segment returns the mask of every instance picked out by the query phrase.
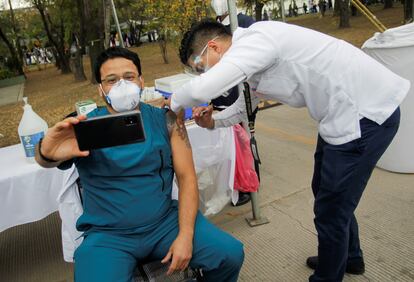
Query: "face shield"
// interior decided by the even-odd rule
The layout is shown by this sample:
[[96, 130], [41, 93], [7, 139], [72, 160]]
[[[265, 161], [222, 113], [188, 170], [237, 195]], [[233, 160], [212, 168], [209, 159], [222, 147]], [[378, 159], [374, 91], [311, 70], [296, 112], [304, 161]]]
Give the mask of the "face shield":
[[206, 57], [206, 61], [207, 62], [203, 63], [202, 57], [205, 52], [208, 51], [208, 46], [209, 42], [216, 40], [220, 36], [217, 36], [210, 40], [209, 40], [199, 54], [200, 55], [195, 56], [193, 60], [193, 64], [192, 69], [194, 73], [196, 73], [200, 74], [206, 72], [210, 67], [208, 64], [208, 56]]

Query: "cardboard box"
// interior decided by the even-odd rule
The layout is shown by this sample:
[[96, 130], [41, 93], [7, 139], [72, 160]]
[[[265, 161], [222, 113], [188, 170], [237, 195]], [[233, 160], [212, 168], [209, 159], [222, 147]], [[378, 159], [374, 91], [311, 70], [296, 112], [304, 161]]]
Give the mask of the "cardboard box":
[[86, 115], [90, 112], [97, 108], [97, 107], [96, 103], [92, 100], [86, 100], [84, 101], [80, 101], [75, 104], [77, 114], [80, 115]]

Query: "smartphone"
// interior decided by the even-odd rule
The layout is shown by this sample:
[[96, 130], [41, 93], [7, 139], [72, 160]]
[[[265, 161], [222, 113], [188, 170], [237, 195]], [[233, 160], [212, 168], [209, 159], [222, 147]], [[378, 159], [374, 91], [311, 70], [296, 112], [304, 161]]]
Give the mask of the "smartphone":
[[123, 145], [145, 141], [145, 134], [141, 116], [141, 112], [136, 111], [129, 112], [89, 118], [80, 122], [74, 126], [75, 133], [80, 151], [97, 149], [116, 146]]

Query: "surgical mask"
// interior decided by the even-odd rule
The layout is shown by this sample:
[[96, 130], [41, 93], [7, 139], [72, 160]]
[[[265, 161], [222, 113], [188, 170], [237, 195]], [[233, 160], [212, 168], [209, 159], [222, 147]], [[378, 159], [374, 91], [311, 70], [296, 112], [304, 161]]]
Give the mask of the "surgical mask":
[[115, 84], [114, 84], [107, 95], [100, 84], [100, 86], [103, 93], [107, 102], [115, 111], [120, 112], [124, 112], [134, 110], [138, 105], [140, 101], [140, 97], [142, 90], [136, 83], [122, 79], [121, 79]]

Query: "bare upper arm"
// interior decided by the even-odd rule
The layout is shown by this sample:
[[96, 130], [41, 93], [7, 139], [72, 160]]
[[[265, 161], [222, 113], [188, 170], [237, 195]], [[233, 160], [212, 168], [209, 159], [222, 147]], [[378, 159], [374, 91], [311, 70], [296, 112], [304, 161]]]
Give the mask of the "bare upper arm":
[[166, 114], [166, 119], [168, 131], [169, 131], [173, 162], [174, 169], [177, 176], [178, 177], [186, 175], [195, 175], [194, 163], [193, 162], [191, 146], [185, 125], [178, 126], [176, 122], [176, 116], [174, 112], [171, 111]]

